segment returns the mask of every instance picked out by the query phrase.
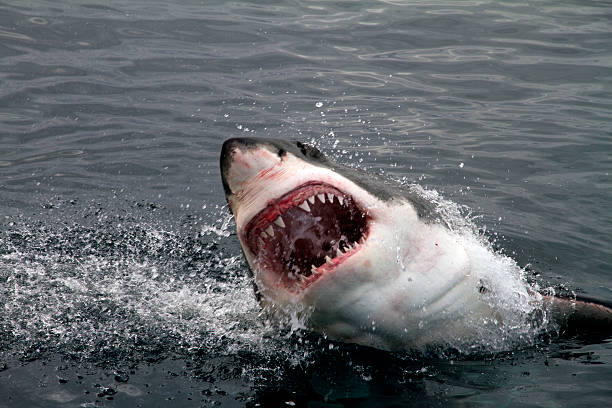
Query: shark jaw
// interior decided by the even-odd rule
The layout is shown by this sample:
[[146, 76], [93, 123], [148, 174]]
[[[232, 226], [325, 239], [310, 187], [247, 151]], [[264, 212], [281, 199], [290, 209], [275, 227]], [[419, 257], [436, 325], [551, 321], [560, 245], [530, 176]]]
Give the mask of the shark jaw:
[[245, 237], [246, 246], [258, 261], [259, 268], [264, 269], [270, 274], [276, 275], [278, 285], [290, 292], [300, 293], [324, 275], [358, 252], [367, 239], [369, 221], [367, 213], [350, 194], [344, 192], [329, 184], [313, 181], [308, 181], [279, 197], [269, 201], [266, 207], [248, 221], [241, 235]]

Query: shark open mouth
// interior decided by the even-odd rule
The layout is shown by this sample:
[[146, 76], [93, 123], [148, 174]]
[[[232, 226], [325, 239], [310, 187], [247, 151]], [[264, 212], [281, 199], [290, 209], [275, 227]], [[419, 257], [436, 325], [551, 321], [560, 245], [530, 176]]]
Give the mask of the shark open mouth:
[[353, 197], [328, 184], [318, 183], [302, 185], [271, 202], [246, 225], [245, 232], [246, 241], [250, 251], [255, 255], [260, 265], [278, 275], [278, 283], [290, 291], [298, 291], [306, 287], [359, 250], [366, 237], [368, 230], [368, 215], [355, 201]]

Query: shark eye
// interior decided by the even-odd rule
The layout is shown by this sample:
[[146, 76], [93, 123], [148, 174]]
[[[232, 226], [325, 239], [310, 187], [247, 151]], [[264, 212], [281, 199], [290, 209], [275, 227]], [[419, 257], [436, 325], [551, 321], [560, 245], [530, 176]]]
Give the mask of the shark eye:
[[277, 153], [277, 155], [281, 158], [285, 156], [287, 152], [285, 149], [281, 148], [280, 147]]
[[316, 148], [304, 143], [300, 142], [296, 142], [297, 147], [299, 148], [301, 152], [304, 156], [317, 159], [321, 159], [324, 157], [322, 153]]

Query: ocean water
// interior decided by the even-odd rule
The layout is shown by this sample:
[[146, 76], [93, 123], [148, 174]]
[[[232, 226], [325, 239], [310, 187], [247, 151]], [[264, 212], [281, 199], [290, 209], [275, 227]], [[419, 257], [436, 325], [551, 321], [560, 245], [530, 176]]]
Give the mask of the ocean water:
[[610, 406], [612, 402], [612, 340], [547, 339], [492, 353], [414, 355], [390, 353], [336, 343], [307, 332], [294, 332], [265, 318], [255, 300], [220, 181], [217, 158], [224, 139], [237, 136], [272, 137], [310, 141], [336, 161], [386, 175], [402, 183], [416, 183], [456, 204], [460, 218], [482, 232], [497, 251], [513, 258], [531, 282], [563, 292], [575, 292], [612, 302], [612, 1], [278, 1], [58, 1], [0, 0], [0, 408], [15, 407], [381, 406]]

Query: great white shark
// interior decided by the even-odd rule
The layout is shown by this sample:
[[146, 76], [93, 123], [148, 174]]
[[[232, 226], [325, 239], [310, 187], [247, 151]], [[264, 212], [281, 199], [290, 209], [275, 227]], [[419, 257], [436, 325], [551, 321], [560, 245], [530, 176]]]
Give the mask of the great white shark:
[[298, 317], [306, 327], [333, 339], [393, 351], [417, 349], [432, 346], [449, 346], [464, 350], [480, 349], [499, 350], [532, 339], [548, 327], [568, 328], [583, 325], [600, 332], [612, 333], [612, 307], [585, 299], [564, 299], [543, 295], [525, 281], [520, 269], [512, 259], [496, 253], [477, 235], [452, 228], [440, 213], [437, 203], [416, 186], [400, 186], [395, 182], [329, 161], [318, 149], [305, 143], [272, 139], [232, 138], [223, 143], [220, 160], [222, 180], [227, 201], [234, 216], [239, 241], [252, 273], [256, 296], [264, 308], [274, 314]]

